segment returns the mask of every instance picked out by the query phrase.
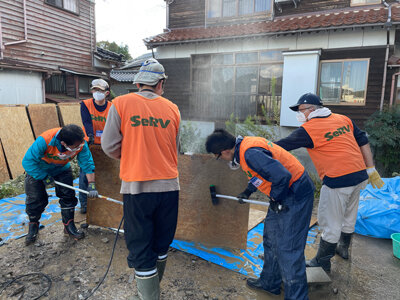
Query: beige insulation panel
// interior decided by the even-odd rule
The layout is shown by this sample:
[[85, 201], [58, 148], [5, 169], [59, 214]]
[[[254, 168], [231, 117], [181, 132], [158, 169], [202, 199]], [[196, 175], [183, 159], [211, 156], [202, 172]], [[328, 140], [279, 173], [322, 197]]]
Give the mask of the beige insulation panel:
[[75, 124], [83, 128], [80, 111], [80, 104], [78, 103], [61, 103], [57, 105], [60, 113], [60, 119], [61, 125]]
[[0, 137], [4, 150], [5, 156], [13, 179], [22, 174], [23, 174], [24, 170], [22, 166], [22, 160], [26, 152], [34, 141], [34, 137], [32, 131], [25, 106], [2, 106], [0, 109]]
[[34, 134], [36, 138], [46, 131], [50, 129], [56, 128], [61, 126], [60, 125], [57, 110], [56, 104], [28, 104], [28, 111], [32, 126]]
[[0, 184], [6, 182], [4, 181], [8, 181], [10, 178], [7, 166], [7, 163], [4, 154], [2, 144], [0, 139]]

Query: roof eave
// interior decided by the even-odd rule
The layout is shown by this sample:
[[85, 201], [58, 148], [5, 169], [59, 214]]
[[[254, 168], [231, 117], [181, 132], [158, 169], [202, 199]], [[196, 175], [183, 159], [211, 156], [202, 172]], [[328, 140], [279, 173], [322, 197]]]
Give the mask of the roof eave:
[[[181, 40], [166, 42], [158, 42], [150, 43], [152, 42], [145, 43], [148, 49], [156, 48], [156, 47], [165, 45], [182, 44], [191, 43], [220, 40], [235, 39], [257, 37], [270, 36], [291, 34], [302, 33], [306, 32], [327, 31], [342, 29], [351, 29], [367, 27], [378, 27], [385, 26], [385, 23], [371, 23], [369, 24], [358, 24], [342, 26], [326, 27], [322, 27], [307, 29], [293, 30], [287, 31], [267, 32], [255, 34], [243, 35], [234, 36], [218, 37], [198, 39], [185, 40]], [[394, 25], [400, 24], [400, 22], [393, 22], [390, 28]]]

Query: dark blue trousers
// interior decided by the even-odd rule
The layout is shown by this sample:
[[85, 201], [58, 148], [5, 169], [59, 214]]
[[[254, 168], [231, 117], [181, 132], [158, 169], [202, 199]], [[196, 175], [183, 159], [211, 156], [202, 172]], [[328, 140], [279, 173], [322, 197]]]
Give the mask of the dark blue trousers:
[[178, 213], [179, 191], [172, 191], [168, 192], [164, 192], [144, 193], [132, 195], [133, 194], [123, 194], [124, 206], [123, 204], [124, 214], [124, 231], [125, 239], [129, 254], [127, 258], [128, 266], [136, 271], [145, 272], [155, 268], [158, 256], [167, 254], [169, 247], [173, 240], [176, 230]]
[[[80, 167], [79, 182], [79, 188], [83, 190], [87, 190], [88, 188], [88, 181], [86, 175], [82, 170]], [[87, 194], [79, 192], [79, 201], [81, 205], [81, 207], [87, 207]]]
[[264, 234], [263, 238], [264, 254], [264, 265], [260, 277], [264, 289], [276, 294], [280, 292], [282, 280], [284, 284], [284, 299], [290, 299], [297, 300], [308, 299], [308, 292], [304, 251], [308, 232], [313, 205], [314, 195], [314, 185], [306, 172], [302, 177], [293, 184], [288, 195], [283, 204], [287, 206], [289, 210], [278, 213], [270, 209], [264, 222]]

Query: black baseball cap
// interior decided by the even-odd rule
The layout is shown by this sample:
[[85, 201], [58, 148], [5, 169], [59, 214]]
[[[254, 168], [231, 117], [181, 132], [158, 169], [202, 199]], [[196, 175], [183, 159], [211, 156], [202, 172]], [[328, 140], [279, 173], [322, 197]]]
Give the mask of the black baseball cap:
[[302, 95], [297, 102], [297, 104], [288, 107], [294, 111], [298, 111], [299, 106], [303, 104], [319, 105], [322, 106], [323, 104], [319, 96], [316, 95], [312, 93], [307, 93], [303, 95]]

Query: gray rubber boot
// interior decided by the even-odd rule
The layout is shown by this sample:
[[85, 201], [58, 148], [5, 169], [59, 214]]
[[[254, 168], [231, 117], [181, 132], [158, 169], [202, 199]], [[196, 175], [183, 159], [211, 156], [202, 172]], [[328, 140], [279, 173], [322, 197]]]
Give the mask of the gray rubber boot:
[[159, 277], [157, 272], [156, 274], [146, 277], [140, 277], [136, 275], [136, 280], [138, 292], [139, 299], [142, 300], [159, 300], [160, 298], [160, 294]]
[[161, 282], [161, 280], [162, 280], [166, 265], [167, 259], [168, 258], [165, 258], [161, 260], [157, 260], [157, 263], [156, 264], [159, 278], [159, 282]]
[[337, 243], [331, 243], [324, 241], [321, 237], [319, 247], [317, 254], [312, 260], [306, 261], [306, 266], [309, 267], [321, 267], [325, 270], [324, 271], [329, 273], [331, 269], [331, 262], [330, 260], [335, 254]]
[[336, 253], [344, 259], [348, 259], [349, 257], [349, 249], [352, 237], [352, 233], [347, 233], [341, 232], [341, 236], [338, 244], [336, 248]]

